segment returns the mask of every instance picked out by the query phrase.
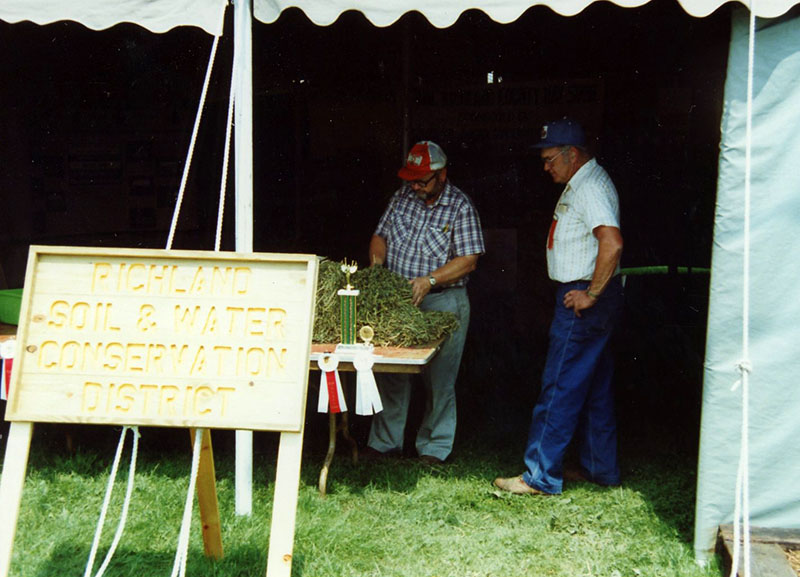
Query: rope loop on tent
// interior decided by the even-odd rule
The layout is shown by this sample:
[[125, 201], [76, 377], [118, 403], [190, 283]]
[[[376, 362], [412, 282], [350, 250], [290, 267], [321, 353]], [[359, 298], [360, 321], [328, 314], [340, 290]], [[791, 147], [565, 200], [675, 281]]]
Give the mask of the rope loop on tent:
[[736, 391], [741, 385], [745, 374], [749, 375], [752, 371], [752, 364], [748, 359], [743, 359], [736, 363], [735, 367], [742, 377], [735, 381], [732, 387], [731, 386], [731, 391]]
[[756, 0], [750, 0], [749, 5], [750, 9], [746, 111], [744, 205], [743, 256], [742, 333], [742, 358], [737, 365], [741, 375], [741, 396], [742, 408], [740, 457], [737, 473], [733, 528], [733, 547], [730, 577], [738, 577], [740, 549], [743, 549], [744, 577], [750, 577], [750, 518], [749, 495], [749, 377], [753, 367], [749, 359], [750, 274], [750, 227], [751, 205], [751, 170], [754, 62], [756, 25], [755, 6]]
[[126, 492], [117, 529], [106, 556], [95, 577], [102, 577], [111, 560], [121, 538], [127, 519], [128, 511], [132, 493], [138, 452], [138, 443], [140, 436], [138, 428], [125, 426], [122, 430], [116, 452], [108, 482], [102, 508], [84, 575], [84, 577], [91, 577], [102, 531], [108, 510], [111, 496], [128, 430], [133, 430], [133, 440]]

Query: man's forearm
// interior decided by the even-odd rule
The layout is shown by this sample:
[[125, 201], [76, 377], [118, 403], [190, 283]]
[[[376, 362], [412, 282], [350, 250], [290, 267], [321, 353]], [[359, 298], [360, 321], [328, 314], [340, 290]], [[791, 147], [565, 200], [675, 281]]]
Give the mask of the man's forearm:
[[619, 263], [621, 257], [623, 245], [622, 237], [618, 228], [614, 227], [598, 227], [595, 234], [599, 242], [598, 253], [593, 274], [588, 290], [590, 296], [598, 296], [602, 293], [615, 272]]
[[454, 258], [441, 267], [430, 273], [436, 280], [437, 284], [448, 285], [456, 282], [468, 274], [476, 269], [479, 255], [460, 256]]
[[387, 246], [384, 238], [377, 235], [373, 235], [370, 242], [369, 249], [369, 254], [370, 266], [377, 265], [382, 265], [385, 263]]

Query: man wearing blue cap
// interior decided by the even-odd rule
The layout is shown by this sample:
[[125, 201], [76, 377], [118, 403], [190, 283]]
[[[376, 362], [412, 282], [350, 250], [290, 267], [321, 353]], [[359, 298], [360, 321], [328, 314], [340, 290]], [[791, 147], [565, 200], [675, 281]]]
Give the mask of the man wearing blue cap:
[[[540, 395], [534, 410], [524, 459], [526, 470], [521, 476], [495, 479], [494, 486], [515, 494], [561, 494], [564, 477], [580, 478], [603, 485], [620, 484], [612, 387], [613, 361], [607, 345], [621, 312], [623, 296], [621, 284], [617, 276], [623, 244], [620, 228], [619, 205], [616, 189], [608, 175], [587, 150], [583, 128], [576, 122], [566, 118], [545, 125], [534, 148], [539, 149], [544, 168], [556, 183], [566, 185], [555, 208], [547, 240], [546, 251], [549, 277], [556, 283], [556, 301]], [[580, 469], [564, 475], [563, 460], [568, 445], [575, 434], [580, 444]]]
[[[450, 311], [456, 315], [460, 326], [442, 343], [439, 351], [422, 375], [427, 397], [422, 423], [416, 435], [416, 450], [425, 464], [442, 464], [452, 451], [456, 427], [456, 400], [455, 387], [469, 322], [470, 306], [466, 288], [469, 273], [475, 270], [479, 256], [484, 253], [484, 242], [478, 214], [470, 198], [447, 179], [447, 158], [440, 146], [430, 141], [420, 141], [409, 151], [405, 165], [397, 172], [404, 184], [393, 196], [378, 224], [369, 246], [371, 265], [383, 265], [408, 279], [411, 285], [413, 303], [424, 310]], [[402, 452], [411, 391], [410, 374], [382, 374], [378, 377], [384, 410], [373, 417], [365, 456], [392, 455]]]

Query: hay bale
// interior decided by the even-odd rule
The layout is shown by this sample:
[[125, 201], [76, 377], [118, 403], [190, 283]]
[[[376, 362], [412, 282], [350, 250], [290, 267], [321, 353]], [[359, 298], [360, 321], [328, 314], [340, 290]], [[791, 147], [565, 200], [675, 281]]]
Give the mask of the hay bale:
[[[379, 346], [411, 347], [430, 343], [452, 332], [459, 325], [455, 313], [436, 311], [422, 311], [411, 303], [412, 289], [407, 280], [383, 267], [377, 266], [360, 269], [350, 277], [350, 284], [360, 291], [357, 301], [356, 329], [369, 324], [375, 331], [373, 343]], [[316, 315], [312, 341], [320, 343], [336, 343], [340, 341], [340, 299], [336, 292], [346, 286], [346, 277], [341, 268], [341, 263], [324, 259], [320, 262], [316, 303]]]

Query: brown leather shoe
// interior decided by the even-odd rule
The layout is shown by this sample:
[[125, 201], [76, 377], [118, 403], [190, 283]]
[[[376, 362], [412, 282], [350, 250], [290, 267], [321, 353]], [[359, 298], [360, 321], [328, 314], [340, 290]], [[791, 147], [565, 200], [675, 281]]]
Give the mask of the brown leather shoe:
[[524, 482], [521, 474], [520, 476], [509, 478], [496, 478], [493, 483], [499, 489], [515, 494], [523, 495], [527, 494], [534, 495], [550, 495], [547, 493], [543, 492], [528, 485]]
[[426, 465], [434, 466], [435, 465], [441, 465], [445, 463], [445, 461], [434, 456], [430, 455], [419, 455], [419, 461]]

